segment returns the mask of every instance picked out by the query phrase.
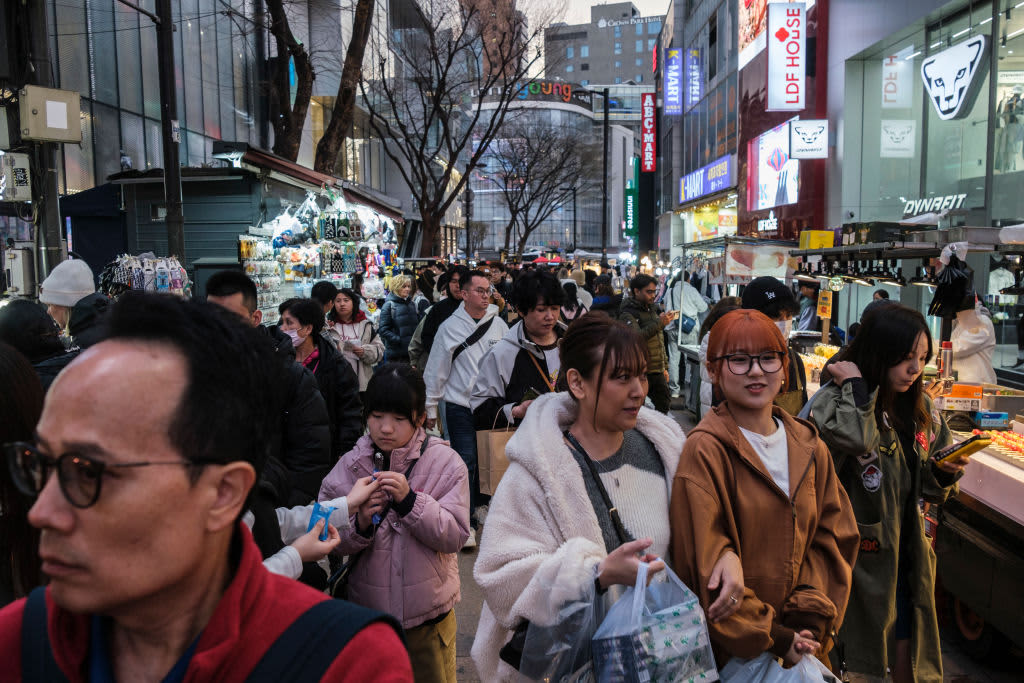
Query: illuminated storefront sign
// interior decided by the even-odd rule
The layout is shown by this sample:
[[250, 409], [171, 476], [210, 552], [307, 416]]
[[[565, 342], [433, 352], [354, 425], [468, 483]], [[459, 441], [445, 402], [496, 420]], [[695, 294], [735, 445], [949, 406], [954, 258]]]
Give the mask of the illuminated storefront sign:
[[652, 172], [656, 170], [656, 132], [655, 101], [654, 93], [643, 93], [641, 97], [642, 120], [641, 133], [641, 172]]
[[946, 50], [930, 56], [922, 62], [921, 73], [928, 96], [941, 120], [952, 120], [966, 117], [973, 108], [973, 103], [988, 68], [987, 50], [988, 42], [986, 34], [979, 34]]
[[680, 181], [680, 203], [688, 202], [703, 196], [722, 191], [735, 185], [735, 163], [731, 155], [719, 159], [714, 162], [683, 177]]
[[702, 72], [701, 53], [700, 49], [695, 48], [691, 48], [686, 50], [686, 109], [688, 110], [695, 106], [703, 97], [703, 85]]
[[666, 53], [663, 92], [664, 102], [664, 112], [666, 116], [682, 115], [682, 65], [681, 50], [677, 48], [669, 48]]
[[769, 3], [768, 8], [768, 56], [767, 111], [799, 111], [805, 109], [806, 93], [806, 12], [803, 3]]

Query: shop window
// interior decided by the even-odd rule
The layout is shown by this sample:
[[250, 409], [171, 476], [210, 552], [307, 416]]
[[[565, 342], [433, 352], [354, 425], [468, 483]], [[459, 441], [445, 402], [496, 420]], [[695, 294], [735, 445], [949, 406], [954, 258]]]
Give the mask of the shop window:
[[580, 55], [583, 59], [584, 58], [589, 56], [589, 46], [587, 45], [582, 45], [580, 48]]
[[1019, 191], [1020, 184], [1024, 178], [1024, 8], [1014, 9], [1017, 2], [1010, 3], [1005, 0], [999, 20], [998, 36], [992, 48], [998, 50], [998, 70], [996, 78], [996, 105], [992, 124], [995, 129], [993, 139], [993, 202], [991, 218], [1004, 224], [1022, 222], [1017, 218], [1024, 217], [1024, 199]]

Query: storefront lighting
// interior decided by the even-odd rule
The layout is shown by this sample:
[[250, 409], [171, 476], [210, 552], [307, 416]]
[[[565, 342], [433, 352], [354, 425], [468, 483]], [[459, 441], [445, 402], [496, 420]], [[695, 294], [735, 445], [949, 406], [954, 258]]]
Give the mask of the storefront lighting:
[[970, 31], [970, 27], [968, 27], [954, 34], [953, 33], [953, 38], [958, 38], [958, 37], [967, 33]]
[[917, 271], [917, 275], [910, 280], [910, 284], [925, 287], [932, 287], [936, 285], [935, 277], [933, 268], [918, 267]]
[[979, 23], [979, 27], [988, 23], [992, 21], [991, 17], [989, 17], [984, 19]]
[[918, 50], [913, 53], [905, 58], [905, 61], [909, 61], [922, 54], [922, 51]]

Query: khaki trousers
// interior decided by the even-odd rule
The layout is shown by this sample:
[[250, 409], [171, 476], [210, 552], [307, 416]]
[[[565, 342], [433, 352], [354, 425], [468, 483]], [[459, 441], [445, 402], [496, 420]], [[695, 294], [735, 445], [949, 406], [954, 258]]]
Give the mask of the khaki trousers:
[[406, 630], [405, 634], [414, 677], [416, 683], [456, 683], [456, 618], [453, 610], [437, 624], [423, 625]]

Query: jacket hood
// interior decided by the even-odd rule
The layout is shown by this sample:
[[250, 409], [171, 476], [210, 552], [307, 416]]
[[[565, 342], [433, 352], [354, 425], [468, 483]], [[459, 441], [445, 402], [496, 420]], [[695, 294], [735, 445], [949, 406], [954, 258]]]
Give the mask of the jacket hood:
[[[386, 301], [391, 301], [395, 303], [407, 304], [411, 303], [415, 299], [412, 297], [404, 298], [400, 296], [393, 292], [389, 292], [386, 298]], [[365, 313], [363, 317], [365, 318]]]
[[82, 348], [87, 348], [100, 340], [102, 333], [98, 322], [112, 302], [103, 292], [95, 292], [79, 300], [70, 311], [68, 330], [77, 345]]
[[[511, 344], [517, 348], [529, 352], [539, 360], [544, 359], [544, 352], [539, 345], [532, 341], [526, 336], [525, 327], [521, 319], [514, 324], [500, 341], [501, 344]], [[565, 329], [557, 324], [554, 328], [558, 341], [560, 341]]]
[[[557, 466], [572, 461], [572, 456], [562, 437], [562, 432], [574, 422], [578, 413], [578, 405], [568, 392], [547, 393], [535, 399], [521, 424], [509, 442], [506, 451], [509, 461], [518, 463], [554, 494], [558, 496], [552, 483], [561, 480], [564, 475], [558, 471]], [[671, 418], [663, 415], [652, 409], [644, 407], [639, 412], [636, 429], [653, 443], [665, 466], [666, 479], [670, 484], [678, 465], [678, 461], [686, 438], [678, 424]], [[589, 509], [590, 503], [582, 486], [577, 493], [582, 497], [578, 503]], [[564, 457], [550, 457], [554, 450], [564, 451]], [[567, 492], [569, 487], [558, 487]]]
[[[769, 481], [774, 481], [758, 455], [739, 429], [725, 401], [712, 409], [688, 435], [691, 439], [700, 435], [707, 435], [717, 440], [728, 450], [737, 454], [749, 467], [761, 472]], [[814, 449], [818, 439], [818, 432], [811, 423], [793, 417], [777, 406], [773, 406], [772, 415], [780, 420], [787, 435], [791, 480], [791, 492], [796, 491], [813, 457]]]
[[474, 320], [466, 310], [465, 303], [461, 301], [452, 315], [459, 317], [475, 326], [485, 322], [490, 319], [498, 315], [499, 311], [498, 307], [493, 304], [489, 304], [483, 317], [478, 321]]

